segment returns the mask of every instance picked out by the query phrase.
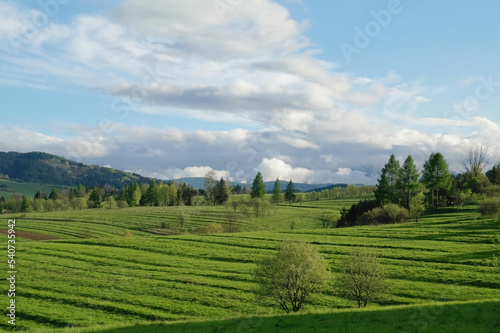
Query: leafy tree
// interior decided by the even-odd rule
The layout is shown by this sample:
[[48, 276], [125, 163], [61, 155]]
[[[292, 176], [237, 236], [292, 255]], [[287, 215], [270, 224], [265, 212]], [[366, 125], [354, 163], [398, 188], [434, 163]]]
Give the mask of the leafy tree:
[[279, 179], [277, 178], [274, 184], [273, 190], [272, 201], [274, 204], [279, 205], [279, 204], [282, 200], [282, 196], [281, 183]]
[[254, 274], [259, 287], [256, 293], [261, 297], [266, 298], [270, 298], [287, 313], [299, 311], [305, 301], [307, 301], [313, 295], [321, 293], [330, 277], [330, 274], [325, 260], [312, 245], [302, 242], [285, 241], [279, 245], [277, 254], [263, 258], [259, 263]]
[[58, 192], [56, 188], [53, 188], [51, 192], [50, 193], [48, 198], [52, 200], [57, 200], [58, 196]]
[[305, 194], [303, 193], [297, 193], [296, 196], [296, 201], [299, 202], [300, 206], [302, 206], [302, 202], [303, 202], [305, 198]]
[[332, 213], [326, 212], [324, 212], [318, 216], [318, 220], [320, 221], [321, 225], [323, 228], [327, 228], [332, 227], [332, 228], [336, 226], [338, 220], [338, 216], [337, 216]]
[[31, 211], [31, 202], [29, 198], [23, 195], [22, 199], [21, 208], [21, 212], [27, 212]]
[[448, 169], [448, 165], [442, 154], [438, 152], [439, 153], [431, 153], [429, 159], [425, 162], [421, 180], [431, 191], [431, 206], [438, 208], [439, 197], [439, 193], [440, 189], [445, 189], [450, 185], [451, 176]]
[[337, 224], [338, 227], [347, 227], [355, 225], [357, 221], [363, 214], [381, 206], [380, 205], [377, 200], [363, 200], [353, 204], [350, 209], [343, 208], [340, 212], [341, 216]]
[[97, 189], [97, 187], [94, 187], [89, 197], [89, 202], [90, 200], [93, 204], [93, 207], [96, 208], [100, 207], [101, 202], [101, 198]]
[[419, 192], [417, 195], [410, 199], [409, 205], [409, 209], [410, 215], [414, 217], [417, 223], [418, 221], [420, 216], [425, 210], [425, 197], [423, 193]]
[[215, 205], [216, 203], [216, 196], [218, 181], [217, 183], [215, 172], [211, 169], [205, 176], [204, 189], [205, 187], [205, 198], [206, 202], [210, 205]]
[[386, 281], [386, 275], [378, 257], [367, 249], [356, 248], [340, 263], [340, 272], [336, 279], [336, 283], [341, 294], [346, 297], [355, 301], [359, 307], [365, 307], [369, 302], [376, 301], [382, 298], [388, 289], [389, 285]]
[[265, 197], [266, 191], [266, 190], [262, 175], [259, 171], [253, 181], [251, 189], [251, 198], [258, 198], [262, 199]]
[[420, 174], [414, 162], [413, 158], [410, 154], [403, 164], [400, 170], [400, 174], [399, 178], [398, 185], [401, 190], [401, 202], [403, 207], [409, 208], [410, 199], [414, 193], [418, 190], [420, 186], [419, 179]]
[[286, 187], [285, 194], [284, 196], [286, 201], [288, 201], [291, 206], [292, 203], [296, 197], [295, 192], [295, 188], [292, 180], [290, 180]]

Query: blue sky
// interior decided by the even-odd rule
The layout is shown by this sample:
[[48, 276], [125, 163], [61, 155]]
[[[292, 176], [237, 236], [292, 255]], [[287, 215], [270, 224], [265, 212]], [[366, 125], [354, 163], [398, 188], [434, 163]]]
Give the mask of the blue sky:
[[0, 1], [0, 151], [46, 151], [87, 163], [105, 165], [166, 179], [203, 175], [212, 168], [221, 176], [238, 181], [250, 181], [258, 170], [269, 180], [278, 178], [311, 183], [375, 183], [380, 169], [392, 153], [402, 160], [410, 153], [421, 166], [431, 152], [441, 151], [455, 171], [462, 151], [474, 144], [486, 144], [493, 162], [500, 158], [500, 78], [499, 1], [402, 1], [198, 0], [100, 1], [52, 0], [43, 8], [38, 1]]

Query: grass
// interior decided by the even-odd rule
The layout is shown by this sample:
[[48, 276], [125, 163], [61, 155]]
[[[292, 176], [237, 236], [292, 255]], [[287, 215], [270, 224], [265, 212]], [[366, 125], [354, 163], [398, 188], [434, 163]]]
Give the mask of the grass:
[[54, 187], [59, 191], [65, 189], [69, 189], [69, 187], [64, 187], [57, 185], [52, 185], [32, 183], [18, 182], [4, 179], [0, 179], [0, 196], [4, 196], [6, 198], [12, 197], [15, 193], [19, 193], [25, 195], [29, 197], [33, 197], [37, 191], [46, 190], [47, 196], [51, 191]]
[[[491, 239], [500, 233], [500, 222], [490, 219], [480, 219], [474, 208], [443, 210], [437, 214], [426, 214], [419, 223], [320, 230], [314, 214], [318, 211], [340, 209], [344, 201], [316, 202], [319, 207], [294, 207], [280, 206], [266, 217], [245, 219], [242, 228], [248, 231], [234, 234], [158, 236], [150, 232], [162, 222], [175, 223], [178, 210], [172, 207], [86, 210], [82, 211], [2, 216], [4, 220], [16, 216], [16, 229], [57, 235], [61, 240], [35, 241], [18, 238], [16, 248], [18, 277], [17, 288], [18, 329], [78, 332], [99, 331], [106, 327], [110, 332], [169, 331], [205, 331], [232, 332], [241, 327], [243, 331], [290, 331], [319, 330], [334, 327], [344, 331], [362, 332], [371, 324], [369, 331], [401, 331], [414, 332], [465, 331], [480, 318], [480, 332], [498, 327], [498, 308], [500, 297], [499, 269], [491, 266], [491, 258], [499, 252], [491, 245]], [[359, 245], [371, 247], [380, 255], [392, 285], [390, 295], [380, 304], [373, 304], [361, 312], [353, 309], [354, 304], [339, 297], [331, 290], [306, 305], [303, 315], [284, 316], [270, 303], [256, 302], [253, 292], [255, 285], [252, 274], [258, 259], [275, 251], [278, 242], [284, 239], [298, 239], [313, 243], [330, 263], [334, 275], [338, 264], [353, 247]], [[192, 224], [199, 225], [216, 221], [224, 224], [225, 209], [221, 207], [186, 207]], [[296, 218], [298, 229], [290, 230], [288, 223], [289, 218]], [[123, 237], [125, 229], [129, 229], [133, 237]], [[8, 298], [2, 294], [0, 304], [7, 304]], [[0, 329], [7, 329], [6, 322], [0, 322]]]

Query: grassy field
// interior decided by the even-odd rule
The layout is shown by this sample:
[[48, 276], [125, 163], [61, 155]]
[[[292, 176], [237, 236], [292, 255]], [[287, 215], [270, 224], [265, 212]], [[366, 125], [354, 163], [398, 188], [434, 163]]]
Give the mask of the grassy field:
[[[111, 332], [138, 332], [148, 330], [180, 332], [197, 331], [299, 331], [320, 325], [341, 325], [343, 331], [362, 331], [365, 324], [384, 332], [390, 324], [396, 331], [419, 332], [451, 331], [466, 332], [476, 320], [481, 322], [482, 331], [498, 328], [498, 309], [500, 297], [499, 270], [491, 265], [491, 259], [499, 251], [491, 245], [492, 238], [500, 233], [500, 222], [481, 218], [474, 208], [442, 210], [439, 214], [425, 215], [419, 223], [337, 229], [320, 229], [316, 217], [322, 211], [336, 211], [349, 202], [340, 200], [325, 200], [292, 207], [280, 206], [264, 217], [241, 220], [243, 232], [234, 234], [157, 236], [153, 232], [163, 223], [177, 223], [178, 209], [174, 207], [85, 210], [84, 211], [1, 216], [6, 226], [8, 218], [16, 217], [16, 230], [55, 236], [60, 240], [40, 241], [18, 238], [16, 248], [18, 277], [16, 299], [18, 320], [17, 329], [36, 331], [95, 332], [107, 329]], [[375, 304], [360, 312], [353, 310], [354, 304], [338, 297], [331, 289], [304, 307], [302, 315], [285, 316], [270, 303], [257, 303], [253, 294], [255, 286], [252, 276], [256, 260], [273, 252], [282, 239], [298, 239], [313, 243], [330, 263], [334, 274], [341, 259], [356, 245], [372, 247], [381, 257], [392, 284], [390, 295], [380, 304]], [[220, 207], [184, 207], [190, 215], [190, 224], [197, 226], [214, 222], [225, 223], [226, 208]], [[132, 237], [123, 237], [125, 229], [131, 230]], [[136, 328], [113, 329], [132, 325], [144, 325]], [[290, 228], [290, 219], [296, 220], [295, 230]], [[6, 305], [8, 300], [5, 292], [0, 299]], [[0, 329], [8, 329], [5, 319], [0, 325]], [[6, 236], [1, 235], [6, 245]]]
[[17, 193], [23, 194], [29, 197], [33, 197], [35, 195], [36, 191], [40, 191], [45, 190], [48, 195], [54, 187], [59, 191], [63, 189], [69, 189], [69, 187], [63, 187], [54, 185], [40, 184], [32, 183], [18, 182], [2, 179], [0, 179], [0, 196], [5, 196], [3, 197], [8, 198]]

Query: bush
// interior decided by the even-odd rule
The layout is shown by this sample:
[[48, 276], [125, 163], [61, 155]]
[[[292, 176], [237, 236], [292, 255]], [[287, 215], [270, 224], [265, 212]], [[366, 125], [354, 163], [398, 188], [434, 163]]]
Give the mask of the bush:
[[276, 254], [262, 259], [258, 264], [258, 266], [254, 274], [259, 287], [256, 291], [259, 296], [273, 299], [275, 303], [287, 313], [291, 311], [295, 312], [299, 311], [304, 302], [309, 298], [315, 294], [319, 294], [325, 287], [330, 277], [326, 261], [313, 245], [301, 242], [285, 241], [280, 245]]
[[479, 202], [479, 211], [483, 217], [496, 217], [500, 215], [500, 198], [489, 198], [487, 199], [482, 200], [484, 201]]
[[198, 233], [207, 235], [212, 234], [223, 233], [224, 231], [224, 229], [219, 225], [215, 223], [212, 223], [207, 225], [199, 227], [197, 230]]
[[337, 224], [338, 227], [346, 227], [355, 225], [360, 216], [369, 211], [374, 209], [380, 206], [376, 200], [364, 200], [357, 203], [353, 204], [349, 210], [344, 207], [341, 211], [341, 216]]
[[395, 204], [387, 204], [381, 208], [379, 207], [365, 213], [359, 217], [356, 223], [358, 225], [369, 225], [386, 224], [390, 224], [399, 223], [407, 221], [409, 217], [409, 213], [407, 209], [399, 206]]
[[340, 294], [347, 298], [356, 301], [358, 307], [365, 307], [370, 302], [380, 300], [383, 298], [389, 287], [386, 281], [386, 275], [384, 270], [377, 255], [368, 249], [356, 248], [342, 262], [340, 266], [340, 272], [336, 279], [336, 284]]

